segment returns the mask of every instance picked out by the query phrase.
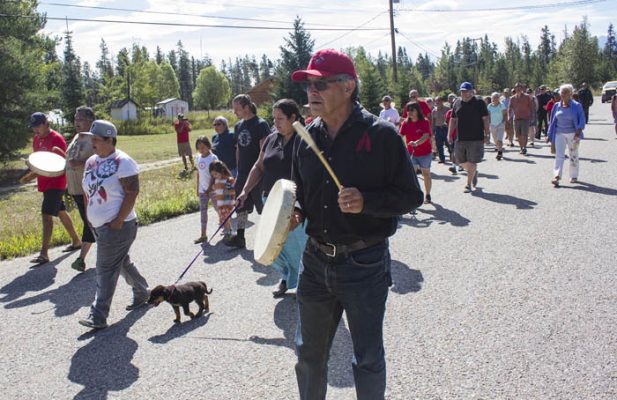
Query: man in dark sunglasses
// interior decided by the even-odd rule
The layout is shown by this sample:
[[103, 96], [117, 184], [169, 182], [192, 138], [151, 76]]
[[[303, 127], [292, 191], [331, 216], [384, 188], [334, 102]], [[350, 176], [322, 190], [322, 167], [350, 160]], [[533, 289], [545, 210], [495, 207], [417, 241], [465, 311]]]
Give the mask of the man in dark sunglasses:
[[344, 311], [347, 317], [355, 354], [352, 364], [358, 399], [383, 400], [386, 384], [386, 373], [383, 343], [383, 324], [388, 288], [392, 283], [388, 237], [396, 232], [398, 217], [411, 211], [423, 202], [423, 194], [411, 169], [406, 150], [393, 125], [369, 113], [358, 102], [359, 89], [356, 71], [352, 60], [346, 55], [334, 50], [321, 50], [312, 57], [306, 70], [294, 71], [291, 80], [305, 84], [311, 113], [316, 118], [307, 129], [343, 186], [340, 190], [315, 154], [298, 135], [294, 144], [292, 177], [297, 186], [296, 195], [298, 205], [293, 218], [296, 223], [307, 220], [306, 231], [310, 238], [303, 253], [301, 274], [297, 291], [299, 318], [296, 340], [297, 356], [296, 372], [301, 400], [325, 399], [327, 386], [327, 368], [329, 349]]

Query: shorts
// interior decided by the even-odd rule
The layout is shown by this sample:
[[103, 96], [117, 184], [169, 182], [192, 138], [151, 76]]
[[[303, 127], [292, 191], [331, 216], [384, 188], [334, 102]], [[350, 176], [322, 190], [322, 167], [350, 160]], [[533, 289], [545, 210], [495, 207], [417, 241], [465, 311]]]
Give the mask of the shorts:
[[461, 164], [467, 162], [474, 163], [476, 164], [481, 162], [484, 155], [484, 144], [483, 140], [469, 141], [462, 141], [458, 140], [455, 144], [455, 159], [457, 164]]
[[63, 197], [65, 190], [54, 189], [50, 189], [43, 192], [43, 201], [41, 209], [42, 214], [54, 216], [58, 216], [60, 211], [65, 211], [66, 209], [65, 205], [63, 201]]
[[522, 136], [526, 137], [528, 136], [529, 124], [529, 120], [525, 120], [521, 119], [522, 120], [515, 120], [514, 123], [514, 130], [517, 137]]
[[178, 149], [178, 153], [180, 157], [187, 156], [192, 156], [192, 150], [189, 142], [185, 142], [183, 143], [177, 143]]
[[495, 141], [503, 141], [505, 129], [505, 125], [502, 121], [502, 123], [498, 125], [490, 125], [490, 132], [493, 137]]
[[411, 156], [411, 161], [414, 168], [426, 169], [430, 169], [432, 160], [432, 154], [428, 154], [428, 155], [418, 157], [414, 156]]

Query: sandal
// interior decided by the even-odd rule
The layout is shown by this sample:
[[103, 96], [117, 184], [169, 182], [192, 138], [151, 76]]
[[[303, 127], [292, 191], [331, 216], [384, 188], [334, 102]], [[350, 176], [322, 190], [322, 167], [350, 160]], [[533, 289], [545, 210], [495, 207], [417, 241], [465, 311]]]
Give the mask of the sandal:
[[558, 187], [559, 186], [559, 182], [560, 178], [558, 176], [554, 178], [551, 182], [555, 187]]
[[39, 256], [29, 261], [32, 263], [36, 265], [41, 265], [49, 262], [49, 258], [41, 255], [39, 255]]
[[66, 247], [62, 250], [63, 253], [72, 252], [78, 250], [80, 250], [82, 246], [81, 245], [77, 246], [75, 246], [71, 244], [72, 245], [70, 245]]
[[578, 179], [576, 178], [571, 178], [570, 181], [570, 183], [577, 183], [578, 181]]

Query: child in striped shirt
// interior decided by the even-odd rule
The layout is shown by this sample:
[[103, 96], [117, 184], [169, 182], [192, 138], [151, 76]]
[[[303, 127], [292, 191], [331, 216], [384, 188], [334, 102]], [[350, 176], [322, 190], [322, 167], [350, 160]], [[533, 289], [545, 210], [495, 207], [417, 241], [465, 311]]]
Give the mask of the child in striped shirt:
[[[222, 223], [229, 215], [234, 207], [236, 195], [234, 187], [235, 180], [227, 166], [221, 160], [216, 160], [210, 164], [209, 169], [212, 179], [211, 183], [212, 191], [219, 216], [219, 223]], [[230, 239], [232, 232], [231, 223], [231, 219], [228, 219], [224, 226], [224, 240]]]

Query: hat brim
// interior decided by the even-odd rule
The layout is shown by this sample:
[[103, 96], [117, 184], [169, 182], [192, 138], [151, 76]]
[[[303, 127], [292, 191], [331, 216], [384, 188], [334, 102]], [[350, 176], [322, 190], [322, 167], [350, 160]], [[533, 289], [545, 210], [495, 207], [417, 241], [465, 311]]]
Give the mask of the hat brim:
[[46, 122], [42, 121], [40, 122], [32, 123], [30, 124], [30, 128], [34, 128], [44, 124]]
[[292, 81], [297, 82], [302, 82], [307, 80], [309, 76], [312, 77], [322, 78], [337, 75], [337, 73], [325, 71], [321, 71], [313, 69], [309, 69], [305, 70], [299, 70], [292, 73], [291, 77]]
[[[390, 103], [390, 107], [393, 108], [395, 108], [396, 104], [395, 102], [391, 101]], [[380, 107], [385, 109], [383, 101], [381, 104], [380, 102]]]

